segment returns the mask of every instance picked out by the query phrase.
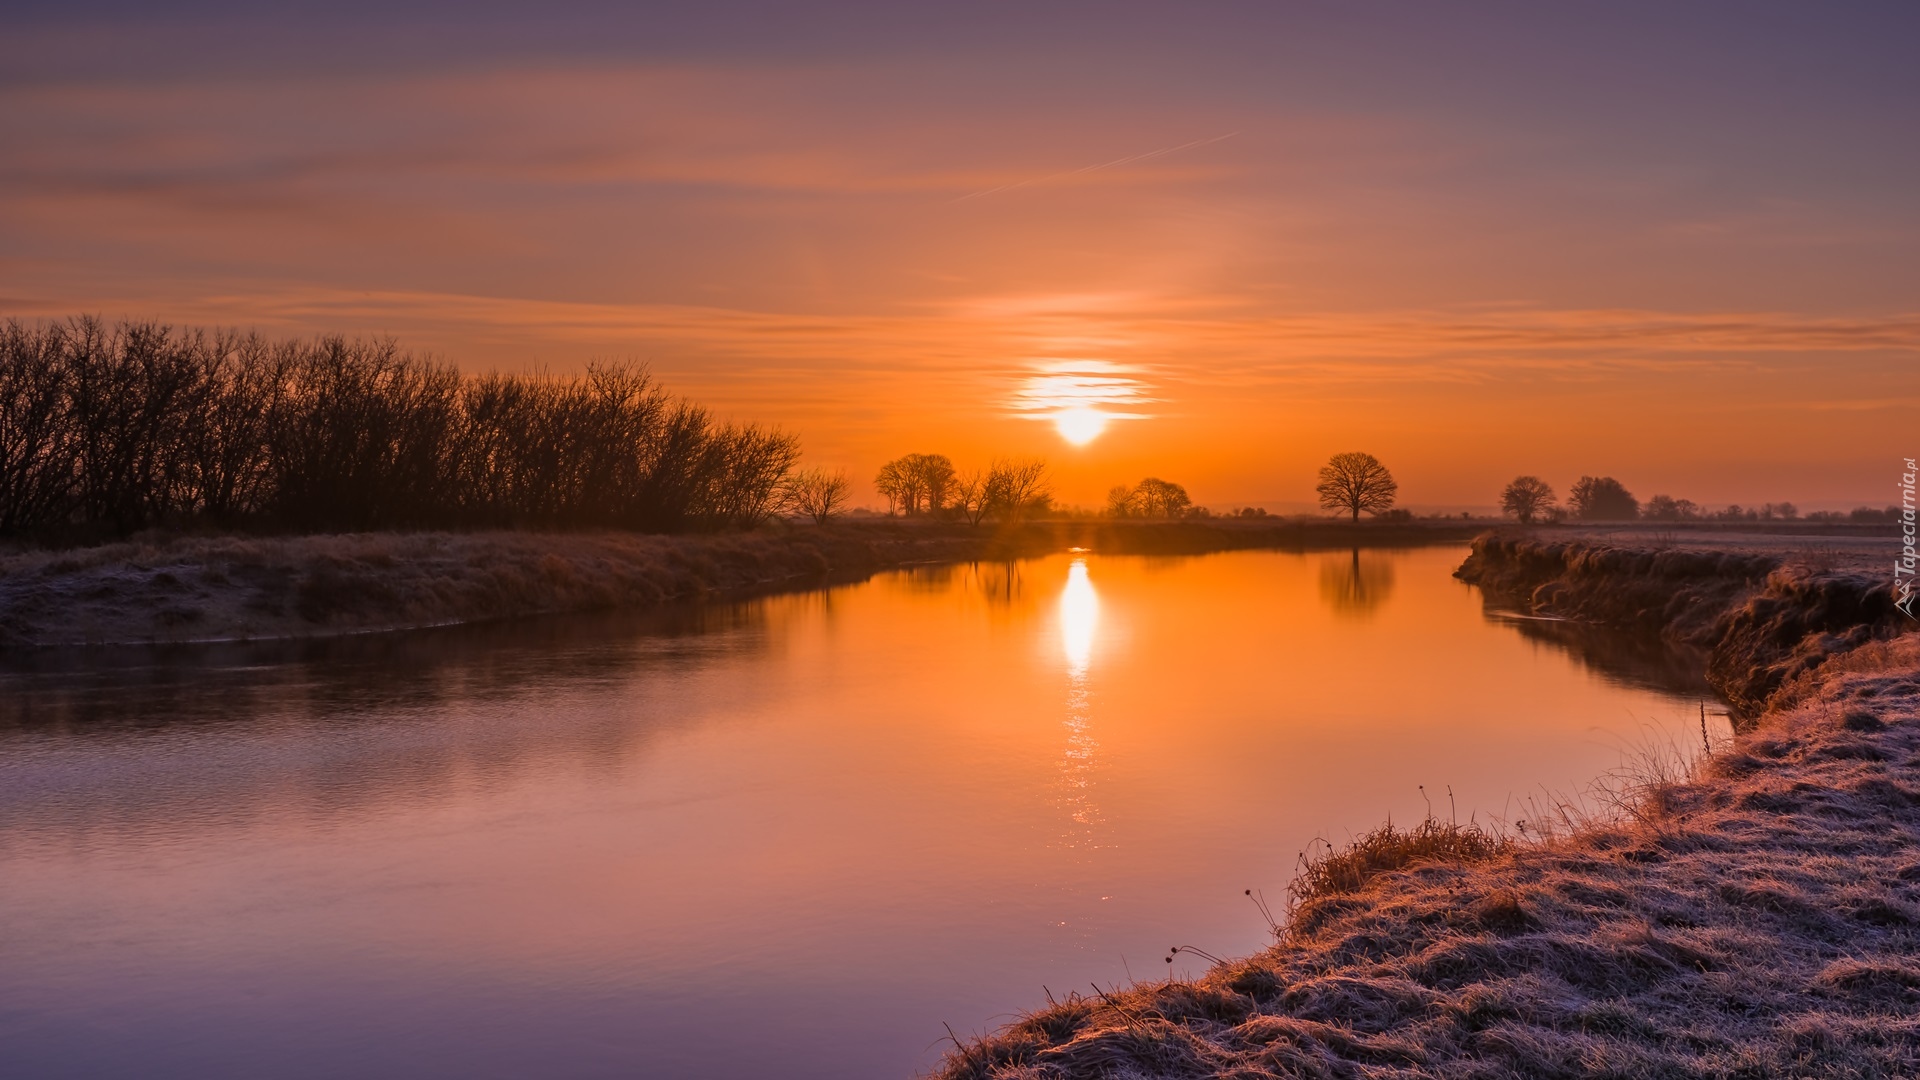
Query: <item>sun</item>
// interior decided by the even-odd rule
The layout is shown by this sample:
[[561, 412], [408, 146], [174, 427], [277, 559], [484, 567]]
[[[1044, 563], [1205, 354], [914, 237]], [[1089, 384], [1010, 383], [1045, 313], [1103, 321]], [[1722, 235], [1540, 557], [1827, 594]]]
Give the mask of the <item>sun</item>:
[[1075, 407], [1061, 410], [1053, 415], [1053, 421], [1060, 436], [1073, 446], [1085, 446], [1103, 433], [1110, 420], [1108, 415], [1098, 410], [1085, 407]]
[[1012, 412], [1029, 419], [1051, 421], [1062, 439], [1073, 447], [1084, 447], [1099, 438], [1115, 420], [1148, 420], [1149, 416], [1134, 409], [1153, 400], [1146, 383], [1132, 375], [1135, 369], [1107, 361], [1091, 359], [1052, 359], [1038, 365], [1038, 370], [1024, 378], [1011, 403]]

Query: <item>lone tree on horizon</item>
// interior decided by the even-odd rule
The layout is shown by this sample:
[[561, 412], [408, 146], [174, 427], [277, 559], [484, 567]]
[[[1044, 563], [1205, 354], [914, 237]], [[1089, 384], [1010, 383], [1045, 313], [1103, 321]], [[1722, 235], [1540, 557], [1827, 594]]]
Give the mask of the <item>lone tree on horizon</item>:
[[1503, 491], [1501, 497], [1501, 507], [1504, 512], [1514, 514], [1522, 524], [1532, 524], [1536, 516], [1552, 509], [1555, 502], [1555, 494], [1551, 486], [1539, 478], [1531, 475], [1522, 475], [1511, 482]]
[[1378, 515], [1392, 507], [1397, 493], [1397, 483], [1387, 468], [1371, 454], [1359, 452], [1336, 453], [1319, 472], [1319, 482], [1316, 488], [1322, 509], [1350, 511], [1354, 523], [1362, 510]]

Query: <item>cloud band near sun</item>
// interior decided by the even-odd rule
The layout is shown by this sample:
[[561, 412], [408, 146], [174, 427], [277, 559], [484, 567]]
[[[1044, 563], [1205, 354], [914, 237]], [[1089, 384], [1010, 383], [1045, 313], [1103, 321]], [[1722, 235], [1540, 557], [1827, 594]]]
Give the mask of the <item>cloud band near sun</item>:
[[1011, 410], [1026, 418], [1052, 422], [1063, 439], [1076, 446], [1086, 445], [1099, 437], [1113, 420], [1147, 420], [1151, 415], [1136, 409], [1154, 401], [1147, 383], [1135, 377], [1136, 369], [1102, 360], [1064, 359], [1042, 361], [1035, 372], [1025, 377], [1012, 396]]

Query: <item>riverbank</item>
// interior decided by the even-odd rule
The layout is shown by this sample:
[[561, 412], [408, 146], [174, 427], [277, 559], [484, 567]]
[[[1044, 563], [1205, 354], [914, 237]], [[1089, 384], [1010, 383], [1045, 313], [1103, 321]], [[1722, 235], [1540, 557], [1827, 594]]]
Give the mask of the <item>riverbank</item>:
[[958, 1046], [939, 1074], [951, 1078], [1386, 1076], [1421, 1077], [1911, 1075], [1920, 1069], [1920, 640], [1868, 571], [1790, 550], [1636, 550], [1587, 541], [1518, 536], [1479, 540], [1461, 575], [1531, 614], [1605, 622], [1708, 648], [1710, 677], [1749, 712], [1744, 732], [1686, 777], [1656, 767], [1614, 791], [1611, 811], [1589, 818], [1565, 808], [1501, 833], [1433, 821], [1409, 831], [1381, 830], [1303, 873], [1271, 950], [1219, 966], [1197, 982], [1152, 983], [1058, 1000], [986, 1039]]
[[1887, 563], [1866, 552], [1823, 546], [1789, 546], [1747, 533], [1651, 546], [1619, 546], [1612, 538], [1536, 536], [1518, 533], [1480, 537], [1456, 576], [1483, 589], [1488, 596], [1531, 614], [1608, 625], [1672, 644], [1705, 650], [1707, 679], [1743, 716], [1756, 717], [1785, 684], [1803, 679], [1830, 657], [1899, 632], [1909, 620], [1894, 609]]
[[363, 533], [313, 536], [157, 536], [92, 547], [0, 553], [0, 649], [225, 642], [329, 637], [588, 611], [641, 610], [688, 599], [729, 597], [782, 588], [812, 588], [906, 565], [1022, 558], [1078, 547], [1113, 554], [1189, 554], [1250, 548], [1301, 550], [1465, 542], [1471, 532], [1466, 523], [1210, 522], [1061, 521], [1002, 528], [884, 519], [709, 535], [514, 532]]

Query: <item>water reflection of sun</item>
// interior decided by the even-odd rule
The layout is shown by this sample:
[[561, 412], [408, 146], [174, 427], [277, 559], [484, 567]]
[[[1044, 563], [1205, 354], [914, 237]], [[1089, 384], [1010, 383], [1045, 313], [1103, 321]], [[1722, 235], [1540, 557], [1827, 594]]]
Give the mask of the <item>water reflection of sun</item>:
[[1090, 661], [1100, 612], [1098, 596], [1092, 585], [1084, 559], [1077, 559], [1070, 565], [1068, 580], [1060, 598], [1060, 615], [1062, 639], [1070, 676], [1083, 678]]
[[1114, 420], [1145, 419], [1145, 415], [1127, 409], [1149, 401], [1146, 384], [1131, 375], [1131, 370], [1105, 361], [1083, 360], [1050, 362], [1037, 373], [1026, 378], [1014, 397], [1013, 410], [1031, 418], [1050, 420], [1063, 439], [1076, 446], [1084, 446], [1100, 436]]
[[1100, 601], [1090, 579], [1085, 559], [1074, 559], [1059, 601], [1060, 630], [1068, 677], [1067, 709], [1064, 724], [1066, 739], [1059, 768], [1061, 804], [1071, 822], [1061, 841], [1067, 848], [1090, 849], [1098, 846], [1095, 829], [1105, 820], [1092, 795], [1100, 745], [1093, 735], [1088, 672], [1100, 619]]

